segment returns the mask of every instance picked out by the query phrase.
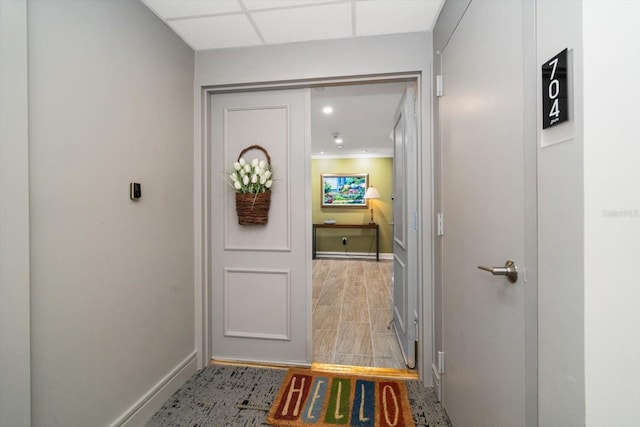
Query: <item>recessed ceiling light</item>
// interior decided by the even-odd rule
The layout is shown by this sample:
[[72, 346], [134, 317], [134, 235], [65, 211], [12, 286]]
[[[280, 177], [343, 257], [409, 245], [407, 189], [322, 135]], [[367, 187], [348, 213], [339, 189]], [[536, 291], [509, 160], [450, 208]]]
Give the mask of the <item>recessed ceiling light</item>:
[[324, 107], [322, 111], [323, 111], [324, 114], [331, 114], [333, 112], [333, 108], [331, 106], [327, 106], [325, 107]]

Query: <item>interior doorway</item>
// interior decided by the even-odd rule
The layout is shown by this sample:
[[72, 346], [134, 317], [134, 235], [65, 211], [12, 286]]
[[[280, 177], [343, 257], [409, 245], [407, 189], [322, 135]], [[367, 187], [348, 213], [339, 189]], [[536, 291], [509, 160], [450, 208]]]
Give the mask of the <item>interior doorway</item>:
[[[418, 130], [408, 159], [417, 166], [429, 152], [422, 147], [422, 111], [420, 98], [424, 96], [420, 74], [404, 73], [391, 76], [361, 76], [357, 78], [328, 79], [257, 86], [252, 85], [249, 91], [253, 93], [295, 89], [303, 89], [306, 114], [303, 121], [287, 119], [281, 124], [304, 123], [307, 135], [293, 138], [296, 146], [304, 144], [305, 156], [278, 160], [278, 165], [303, 166], [305, 170], [303, 174], [281, 170], [282, 174], [304, 183], [306, 189], [296, 194], [305, 194], [305, 198], [293, 197], [282, 200], [306, 201], [306, 207], [293, 210], [290, 204], [286, 206], [289, 218], [295, 217], [306, 222], [305, 230], [295, 234], [306, 239], [305, 249], [295, 252], [305, 255], [305, 261], [301, 260], [286, 267], [305, 272], [304, 286], [294, 286], [306, 294], [305, 304], [290, 303], [284, 317], [280, 309], [274, 309], [264, 314], [285, 318], [287, 325], [302, 325], [306, 332], [295, 340], [296, 351], [306, 349], [305, 359], [293, 361], [286, 357], [265, 357], [261, 349], [265, 343], [248, 346], [235, 354], [223, 357], [232, 360], [241, 360], [262, 363], [307, 364], [313, 362], [312, 335], [312, 283], [311, 235], [312, 223], [311, 209], [308, 202], [311, 198], [311, 144], [310, 94], [316, 86], [327, 86], [400, 82], [413, 82], [417, 87], [414, 112]], [[417, 374], [430, 365], [431, 330], [429, 292], [430, 282], [426, 282], [427, 289], [422, 291], [422, 270], [430, 267], [420, 261], [425, 255], [421, 235], [425, 227], [417, 220], [424, 217], [429, 219], [429, 198], [421, 201], [421, 185], [420, 172], [414, 169], [409, 176], [409, 192], [415, 194], [416, 203], [404, 219], [411, 229], [410, 235], [415, 245], [411, 267], [415, 272], [413, 283], [417, 288], [418, 314], [416, 333], [425, 340], [415, 345], [424, 349], [419, 359], [425, 362], [417, 364]], [[224, 127], [215, 124], [212, 97], [218, 94], [247, 92], [247, 85], [234, 87], [209, 87], [204, 94], [208, 99], [204, 104], [207, 119], [203, 129], [203, 149], [209, 161], [203, 163], [202, 175], [204, 232], [202, 238], [206, 253], [213, 254], [213, 243], [219, 241], [211, 236], [209, 230], [216, 228], [212, 214], [216, 205], [210, 184], [218, 189], [222, 184], [210, 178], [218, 173], [209, 163], [224, 167], [232, 158], [224, 160], [221, 156], [212, 156], [213, 143], [210, 136]], [[223, 278], [215, 277], [220, 271], [208, 256], [203, 261], [202, 302], [202, 326], [197, 332], [198, 345], [202, 350], [202, 361], [216, 356], [215, 347], [219, 342], [210, 332], [224, 322], [212, 320], [212, 305], [221, 298], [213, 298], [213, 288], [225, 283]], [[235, 105], [224, 106], [221, 111], [251, 111], [256, 109], [256, 103]], [[263, 106], [271, 108], [275, 105], [281, 105], [281, 109], [289, 109], [290, 103], [265, 102]], [[301, 317], [290, 309], [305, 306], [306, 316]], [[229, 305], [225, 305], [225, 312], [234, 314], [238, 322], [243, 321]], [[285, 136], [274, 139], [279, 144], [289, 138]], [[246, 341], [246, 336], [239, 337], [233, 339]], [[280, 187], [286, 190], [287, 184], [281, 183]], [[369, 210], [365, 209], [361, 213], [366, 216]], [[282, 335], [287, 334], [288, 330], [284, 329]], [[247, 312], [247, 318], [254, 314]]]
[[[311, 91], [312, 219], [313, 224], [334, 223], [348, 228], [325, 227], [314, 231], [314, 255], [319, 254], [313, 265], [313, 322], [313, 362], [365, 367], [403, 369], [415, 367], [415, 354], [408, 355], [398, 340], [398, 330], [401, 336], [406, 335], [405, 322], [394, 323], [394, 315], [401, 311], [394, 308], [394, 297], [403, 296], [404, 292], [394, 292], [394, 270], [407, 263], [397, 259], [395, 247], [404, 248], [393, 243], [402, 239], [394, 238], [395, 215], [404, 209], [394, 209], [394, 205], [403, 200], [398, 193], [405, 170], [394, 164], [398, 121], [404, 117], [402, 103], [408, 85], [415, 85], [413, 78], [392, 81], [356, 83], [313, 87]], [[333, 206], [324, 199], [324, 176], [365, 175], [364, 189], [374, 187], [376, 199], [369, 199], [366, 208], [341, 205]], [[355, 228], [356, 225], [376, 223], [377, 230]], [[401, 219], [396, 222], [401, 226], [407, 222]]]

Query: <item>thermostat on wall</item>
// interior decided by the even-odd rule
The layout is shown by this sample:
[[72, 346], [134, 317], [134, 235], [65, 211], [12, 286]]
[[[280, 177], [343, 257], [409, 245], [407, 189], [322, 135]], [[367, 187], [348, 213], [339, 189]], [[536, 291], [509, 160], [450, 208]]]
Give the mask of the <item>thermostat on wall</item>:
[[141, 184], [132, 182], [131, 184], [130, 182], [130, 196], [131, 200], [136, 200], [141, 198]]

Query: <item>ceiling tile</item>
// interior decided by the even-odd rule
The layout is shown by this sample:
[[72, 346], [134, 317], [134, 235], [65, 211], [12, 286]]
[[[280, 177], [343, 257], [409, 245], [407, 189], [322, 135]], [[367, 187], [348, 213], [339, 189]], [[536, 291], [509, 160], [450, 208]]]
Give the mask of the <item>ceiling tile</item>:
[[428, 31], [432, 29], [433, 21], [441, 7], [443, 0], [369, 0], [367, 1], [357, 1], [356, 6], [356, 35], [361, 36]]
[[236, 12], [243, 11], [237, 0], [217, 0], [213, 1], [197, 0], [142, 0], [145, 4], [155, 12], [159, 16], [164, 19], [217, 14]]
[[226, 15], [222, 16], [183, 20], [169, 21], [168, 24], [186, 42], [195, 50], [237, 47], [242, 46], [257, 45], [262, 43], [248, 19], [245, 15]]
[[282, 43], [351, 37], [352, 33], [351, 3], [339, 3], [337, 4], [323, 5], [252, 13], [252, 17], [264, 39], [266, 43]]
[[337, 0], [242, 0], [242, 2], [248, 10], [266, 9], [270, 9], [288, 7], [295, 7], [312, 5], [326, 3], [331, 2], [335, 3]]

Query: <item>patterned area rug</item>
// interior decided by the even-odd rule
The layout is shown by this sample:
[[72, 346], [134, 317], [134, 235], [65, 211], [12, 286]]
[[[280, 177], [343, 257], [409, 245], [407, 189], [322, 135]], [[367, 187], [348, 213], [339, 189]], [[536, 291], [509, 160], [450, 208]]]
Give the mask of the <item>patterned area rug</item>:
[[[267, 415], [285, 377], [288, 370], [224, 365], [212, 365], [195, 373], [162, 407], [147, 423], [147, 427], [244, 427], [267, 426], [266, 421]], [[418, 381], [407, 381], [406, 386], [415, 424], [420, 427], [449, 427], [450, 423], [432, 389], [423, 387]]]
[[340, 374], [336, 375], [327, 373], [300, 369], [290, 369], [287, 374], [267, 418], [267, 422], [278, 427], [344, 426], [361, 427], [415, 427], [404, 381], [367, 377], [360, 377]]

